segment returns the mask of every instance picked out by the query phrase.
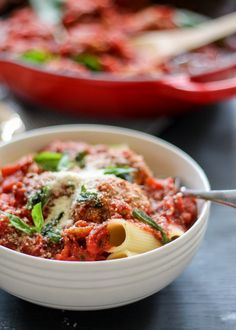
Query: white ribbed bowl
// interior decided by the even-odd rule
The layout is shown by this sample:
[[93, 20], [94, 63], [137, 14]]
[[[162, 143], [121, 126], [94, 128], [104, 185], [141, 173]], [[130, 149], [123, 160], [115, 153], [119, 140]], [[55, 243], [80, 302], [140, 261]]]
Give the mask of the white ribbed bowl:
[[[124, 259], [94, 262], [74, 262], [54, 261], [25, 255], [0, 246], [0, 284], [1, 288], [18, 297], [37, 304], [57, 308], [75, 310], [87, 310], [104, 309], [124, 305], [144, 298], [162, 289], [175, 279], [185, 268], [196, 252], [205, 233], [209, 211], [209, 203], [204, 203], [199, 206], [199, 218], [189, 231], [176, 240], [162, 247], [140, 255]], [[106, 126], [88, 125], [68, 125], [39, 129], [23, 134], [9, 143], [0, 145], [0, 167], [16, 160], [21, 156], [39, 149], [49, 142], [56, 139], [69, 140], [82, 140], [95, 144], [99, 143], [112, 144], [125, 143], [143, 156], [156, 175], [177, 176], [181, 178], [186, 185], [192, 188], [209, 190], [209, 183], [204, 173], [197, 163], [181, 150], [164, 141], [146, 134], [131, 130]]]

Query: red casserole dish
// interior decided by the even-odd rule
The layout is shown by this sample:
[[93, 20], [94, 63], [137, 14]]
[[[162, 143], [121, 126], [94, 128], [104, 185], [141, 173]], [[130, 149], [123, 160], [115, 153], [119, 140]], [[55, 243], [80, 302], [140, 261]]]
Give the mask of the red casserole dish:
[[[165, 71], [160, 75], [150, 77], [149, 72], [155, 73], [152, 68], [140, 75], [126, 76], [119, 75], [119, 70], [113, 69], [129, 62], [130, 54], [130, 50], [125, 43], [126, 33], [137, 33], [146, 29], [162, 29], [174, 27], [175, 8], [154, 6], [127, 15], [121, 13], [111, 0], [87, 1], [84, 7], [76, 1], [69, 0], [65, 3], [75, 9], [65, 12], [64, 23], [68, 25], [66, 41], [62, 44], [57, 42], [51, 30], [52, 26], [46, 27], [29, 8], [18, 12], [10, 20], [7, 27], [3, 25], [8, 33], [2, 43], [3, 51], [0, 57], [0, 80], [10, 88], [14, 94], [30, 102], [51, 108], [73, 113], [100, 116], [143, 116], [175, 113], [189, 108], [196, 104], [206, 104], [219, 101], [236, 95], [236, 59], [231, 60], [217, 61], [213, 67], [228, 62], [224, 68], [218, 68], [211, 72], [191, 77], [191, 70], [175, 71], [175, 62], [167, 64], [173, 69]], [[60, 57], [66, 56], [74, 67], [77, 56], [82, 56], [76, 52], [82, 47], [82, 54], [92, 50], [100, 61], [100, 65], [107, 68], [107, 72], [89, 72], [78, 62], [78, 72], [71, 70], [67, 72], [62, 63], [58, 71], [53, 70], [46, 66], [33, 65], [11, 55], [16, 51], [32, 49], [26, 47], [41, 47]], [[196, 60], [202, 71], [212, 67], [201, 57]], [[147, 17], [155, 17], [150, 20], [147, 26]], [[84, 31], [89, 34], [82, 38]], [[104, 54], [100, 49], [107, 49]], [[99, 10], [101, 16], [98, 21]], [[114, 31], [120, 35], [113, 35]], [[83, 16], [80, 11], [85, 11]], [[93, 32], [89, 31], [91, 26]], [[125, 32], [121, 30], [129, 29]], [[232, 59], [232, 50], [230, 54]]]
[[43, 106], [77, 114], [101, 116], [140, 116], [172, 114], [185, 110], [197, 104], [207, 104], [223, 100], [232, 97], [236, 94], [236, 63], [233, 63], [227, 67], [204, 74], [193, 77], [186, 75], [180, 75], [173, 77], [164, 77], [158, 80], [153, 80], [150, 78], [117, 79], [111, 75], [97, 75], [93, 77], [78, 77], [78, 75], [68, 75], [51, 72], [28, 65], [17, 62], [7, 60], [2, 58], [0, 61], [0, 77], [3, 83], [7, 85], [12, 91], [16, 95], [30, 102]]

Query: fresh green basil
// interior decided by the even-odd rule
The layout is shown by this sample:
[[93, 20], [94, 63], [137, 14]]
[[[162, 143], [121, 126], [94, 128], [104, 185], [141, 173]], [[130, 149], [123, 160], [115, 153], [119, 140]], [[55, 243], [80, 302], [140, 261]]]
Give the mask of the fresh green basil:
[[48, 238], [52, 241], [56, 243], [59, 243], [61, 239], [61, 234], [59, 229], [55, 228], [54, 227], [59, 224], [60, 221], [64, 214], [64, 212], [61, 212], [57, 217], [53, 219], [47, 224], [43, 227], [42, 231], [42, 235]]
[[74, 163], [71, 161], [68, 154], [63, 154], [63, 155], [59, 161], [57, 167], [57, 171], [61, 171], [66, 170], [72, 167], [73, 167]]
[[44, 220], [42, 210], [42, 203], [40, 202], [33, 207], [31, 215], [35, 226], [35, 230], [40, 233], [41, 233], [44, 224]]
[[9, 213], [1, 211], [0, 212], [1, 213], [8, 217], [11, 225], [17, 229], [29, 235], [31, 235], [37, 232], [41, 234], [42, 227], [43, 229], [44, 220], [42, 212], [42, 203], [40, 202], [33, 206], [33, 208], [31, 214], [33, 220], [34, 226], [29, 226], [25, 221], [18, 217]]
[[61, 171], [66, 170], [74, 166], [74, 162], [70, 160], [69, 155], [66, 153], [62, 153], [45, 151], [35, 155], [34, 160], [37, 164], [45, 170], [48, 171]]
[[42, 203], [42, 209], [47, 203], [51, 193], [50, 192], [49, 188], [46, 185], [39, 190], [34, 193], [35, 194], [30, 195], [30, 196], [27, 203], [27, 208], [30, 210], [32, 210], [35, 205], [40, 202]]
[[45, 151], [35, 155], [34, 160], [37, 164], [45, 170], [50, 171], [57, 171], [57, 168], [59, 163], [63, 156], [63, 153]]
[[143, 211], [138, 209], [134, 209], [132, 213], [133, 217], [147, 224], [153, 228], [157, 230], [161, 233], [162, 237], [162, 243], [165, 244], [169, 243], [170, 241], [170, 240], [161, 226], [157, 224], [154, 220]]
[[81, 151], [83, 152], [80, 152], [76, 155], [75, 160], [79, 165], [82, 169], [83, 168], [85, 167], [85, 157], [86, 157], [88, 153], [85, 151]]
[[49, 230], [46, 235], [47, 238], [55, 243], [59, 243], [62, 237], [61, 238], [61, 233], [59, 229], [55, 229], [53, 230]]
[[86, 203], [86, 202], [90, 203], [96, 208], [101, 208], [102, 206], [102, 204], [100, 200], [99, 195], [97, 192], [92, 191], [88, 191], [84, 185], [82, 185], [80, 193], [77, 197], [77, 202], [82, 203]]
[[30, 62], [34, 64], [42, 64], [47, 62], [51, 60], [52, 58], [52, 56], [48, 53], [41, 50], [29, 50], [20, 55], [20, 59], [24, 60], [25, 61]]
[[132, 182], [132, 173], [136, 171], [136, 170], [137, 169], [126, 166], [110, 166], [106, 168], [105, 167], [104, 174], [112, 174], [122, 179], [126, 180], [130, 182]]
[[102, 67], [98, 57], [96, 55], [85, 53], [83, 53], [78, 55], [73, 59], [77, 62], [84, 65], [85, 66], [90, 70], [96, 72], [102, 71]]
[[20, 218], [7, 212], [0, 211], [0, 213], [4, 215], [9, 218], [10, 224], [17, 229], [29, 235], [31, 235], [35, 233], [36, 231], [34, 227], [31, 227], [25, 222]]
[[16, 216], [6, 212], [0, 211], [0, 213], [8, 217], [10, 221], [10, 224], [17, 229], [31, 236], [31, 235], [36, 233], [37, 232], [48, 238], [52, 241], [56, 243], [60, 242], [61, 238], [61, 234], [59, 229], [55, 228], [54, 228], [60, 221], [64, 214], [64, 212], [62, 212], [54, 219], [51, 222], [44, 226], [44, 220], [42, 210], [42, 203], [40, 202], [35, 205], [34, 206], [31, 213], [34, 224], [34, 227], [29, 226], [28, 224], [23, 221], [23, 220]]

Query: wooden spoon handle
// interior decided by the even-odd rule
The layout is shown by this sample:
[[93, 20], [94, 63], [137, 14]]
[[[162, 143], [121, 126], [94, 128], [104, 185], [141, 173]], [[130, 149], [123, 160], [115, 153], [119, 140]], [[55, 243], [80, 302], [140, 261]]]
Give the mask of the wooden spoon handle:
[[157, 32], [146, 32], [133, 39], [131, 42], [136, 49], [144, 54], [146, 53], [150, 59], [155, 59], [160, 61], [167, 57], [175, 56], [184, 52], [199, 48], [233, 34], [236, 33], [236, 12], [232, 13], [216, 19], [207, 21], [193, 28], [187, 28], [176, 30]]
[[236, 12], [227, 15], [216, 19], [205, 22], [196, 27], [192, 29], [186, 30], [182, 32], [186, 34], [186, 41], [181, 44], [185, 50], [195, 49], [221, 39], [230, 35], [236, 33]]

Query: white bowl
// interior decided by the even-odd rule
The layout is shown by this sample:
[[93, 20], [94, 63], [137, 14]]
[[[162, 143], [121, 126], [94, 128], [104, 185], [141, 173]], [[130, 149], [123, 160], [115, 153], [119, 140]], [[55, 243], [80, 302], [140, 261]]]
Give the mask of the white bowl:
[[[187, 266], [198, 249], [206, 229], [209, 212], [209, 203], [202, 203], [199, 207], [199, 217], [195, 224], [180, 238], [162, 247], [134, 257], [107, 261], [85, 262], [69, 262], [49, 260], [30, 256], [0, 246], [0, 284], [1, 288], [14, 295], [23, 299], [37, 304], [56, 308], [74, 310], [93, 310], [104, 309], [128, 304], [144, 298], [162, 289], [175, 279]], [[143, 156], [156, 175], [177, 176], [181, 178], [188, 187], [209, 190], [209, 183], [204, 173], [197, 163], [185, 153], [167, 142], [140, 132], [127, 129], [93, 125], [68, 125], [38, 129], [21, 135], [9, 143], [0, 145], [0, 167], [16, 160], [23, 155], [36, 151], [51, 141], [56, 139], [69, 140], [83, 140], [93, 144], [101, 143], [110, 144], [125, 143]]]

